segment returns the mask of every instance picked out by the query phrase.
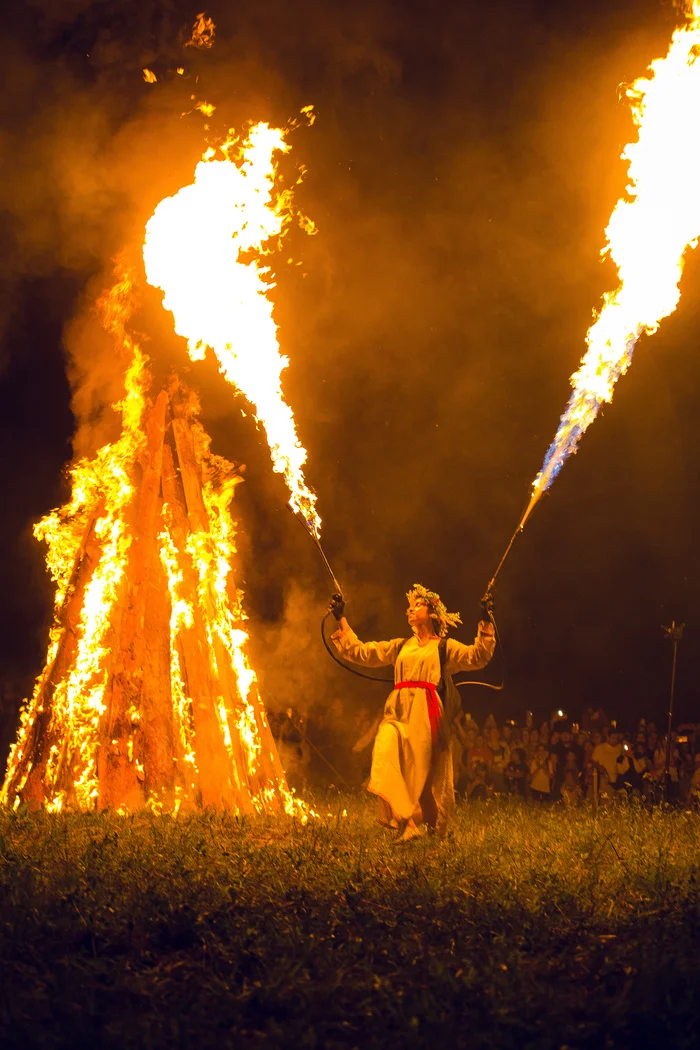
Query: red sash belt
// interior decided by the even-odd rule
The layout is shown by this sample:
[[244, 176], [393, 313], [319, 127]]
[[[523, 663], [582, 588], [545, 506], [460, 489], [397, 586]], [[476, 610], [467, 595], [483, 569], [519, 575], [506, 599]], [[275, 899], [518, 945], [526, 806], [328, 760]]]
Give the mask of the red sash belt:
[[442, 720], [442, 715], [439, 697], [437, 692], [437, 688], [435, 684], [423, 681], [403, 681], [395, 684], [394, 688], [398, 690], [406, 688], [414, 689], [421, 688], [425, 690], [431, 733], [433, 749], [438, 746], [438, 735]]

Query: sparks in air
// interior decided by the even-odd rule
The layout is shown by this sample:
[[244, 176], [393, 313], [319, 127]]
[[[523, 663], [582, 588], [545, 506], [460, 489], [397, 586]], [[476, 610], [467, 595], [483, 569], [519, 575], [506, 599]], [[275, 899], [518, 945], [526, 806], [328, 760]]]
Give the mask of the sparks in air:
[[290, 503], [318, 536], [321, 522], [315, 507], [316, 497], [306, 483], [303, 470], [307, 455], [298, 437], [293, 412], [283, 397], [281, 375], [289, 360], [281, 353], [271, 299], [268, 269], [259, 261], [271, 243], [283, 233], [290, 219], [291, 193], [277, 189], [277, 159], [289, 149], [284, 131], [259, 122], [243, 141], [232, 138], [217, 150], [209, 149], [195, 169], [194, 182], [160, 202], [147, 225], [143, 254], [147, 281], [163, 291], [163, 305], [173, 313], [175, 331], [186, 339], [191, 359], [202, 359], [208, 347], [215, 352], [223, 376], [247, 398], [266, 434], [275, 470], [283, 474], [291, 494]]
[[617, 202], [608, 224], [603, 255], [609, 255], [618, 267], [620, 283], [616, 290], [605, 295], [602, 308], [587, 335], [588, 349], [571, 381], [573, 390], [553, 442], [533, 486], [532, 498], [522, 524], [540, 495], [548, 488], [602, 406], [612, 400], [615, 383], [629, 368], [636, 342], [642, 333], [654, 333], [662, 320], [674, 311], [680, 298], [679, 286], [686, 249], [695, 247], [700, 234], [700, 197], [693, 189], [700, 181], [700, 138], [697, 133], [700, 108], [700, 0], [695, 0], [686, 24], [674, 32], [667, 56], [651, 63], [648, 76], [636, 80], [627, 91], [638, 132], [637, 140], [628, 144], [621, 157], [629, 164], [628, 194]]

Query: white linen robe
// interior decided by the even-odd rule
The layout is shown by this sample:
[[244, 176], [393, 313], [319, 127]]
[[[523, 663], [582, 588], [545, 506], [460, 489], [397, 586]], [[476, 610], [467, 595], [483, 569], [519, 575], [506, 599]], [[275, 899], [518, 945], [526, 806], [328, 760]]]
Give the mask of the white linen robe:
[[[454, 802], [454, 779], [450, 747], [434, 751], [425, 689], [402, 688], [391, 692], [385, 704], [384, 715], [375, 739], [368, 790], [380, 798], [380, 821], [388, 823], [387, 805], [395, 819], [422, 819], [444, 833]], [[437, 637], [421, 644], [416, 637], [380, 642], [361, 642], [353, 630], [349, 626], [333, 634], [333, 640], [340, 654], [349, 661], [369, 667], [394, 666], [394, 682], [423, 681], [438, 684], [441, 676]], [[484, 667], [492, 657], [495, 646], [495, 637], [480, 630], [472, 646], [447, 639], [445, 673], [453, 675], [461, 671], [473, 671]]]

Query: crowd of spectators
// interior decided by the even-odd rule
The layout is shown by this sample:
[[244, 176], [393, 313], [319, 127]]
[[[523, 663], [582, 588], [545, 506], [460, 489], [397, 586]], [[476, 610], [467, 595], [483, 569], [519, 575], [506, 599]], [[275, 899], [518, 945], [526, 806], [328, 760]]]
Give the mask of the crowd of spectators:
[[[672, 733], [666, 776], [667, 739], [656, 723], [640, 718], [633, 730], [621, 730], [601, 709], [587, 708], [579, 723], [570, 720], [563, 711], [553, 711], [551, 718], [536, 725], [529, 712], [522, 726], [511, 720], [499, 724], [491, 714], [480, 727], [469, 714], [463, 714], [454, 722], [451, 742], [456, 792], [466, 800], [477, 801], [499, 796], [576, 805], [592, 799], [633, 798], [650, 803], [661, 800], [700, 807], [700, 723], [684, 724]], [[313, 709], [307, 717], [292, 708], [269, 715], [282, 763], [293, 786], [333, 783], [343, 787], [359, 787], [368, 774], [371, 748], [382, 713], [373, 720], [364, 708], [348, 719], [339, 699], [326, 708]]]
[[641, 718], [632, 731], [622, 730], [606, 716], [602, 708], [588, 708], [579, 723], [570, 721], [563, 711], [555, 711], [549, 720], [535, 725], [529, 712], [524, 726], [508, 720], [499, 727], [493, 715], [488, 716], [482, 728], [467, 714], [462, 714], [453, 727], [452, 749], [457, 793], [468, 799], [482, 800], [492, 796], [514, 796], [539, 802], [562, 802], [567, 805], [577, 805], [588, 799], [610, 799], [621, 796], [651, 803], [662, 800], [696, 806], [700, 804], [700, 724], [684, 724], [672, 733], [667, 757], [667, 739], [654, 722]]

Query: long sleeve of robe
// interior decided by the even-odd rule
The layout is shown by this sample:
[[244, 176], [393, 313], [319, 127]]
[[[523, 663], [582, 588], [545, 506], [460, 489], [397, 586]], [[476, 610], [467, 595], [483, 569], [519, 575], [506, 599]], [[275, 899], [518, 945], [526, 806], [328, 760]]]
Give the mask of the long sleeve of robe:
[[[367, 788], [389, 806], [395, 818], [406, 820], [422, 813], [432, 823], [445, 826], [454, 798], [452, 756], [449, 748], [435, 755], [433, 745], [425, 688], [395, 688], [387, 699], [373, 748], [371, 777]], [[421, 645], [416, 637], [377, 642], [361, 642], [350, 626], [333, 634], [333, 640], [339, 652], [346, 660], [369, 667], [394, 666], [394, 682], [421, 681], [437, 685], [441, 677], [438, 640], [432, 639]], [[495, 647], [495, 637], [480, 630], [472, 646], [451, 639], [447, 641], [445, 672], [449, 674], [480, 669], [489, 662]]]

